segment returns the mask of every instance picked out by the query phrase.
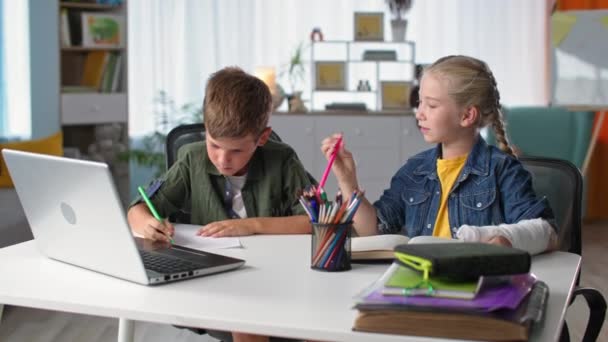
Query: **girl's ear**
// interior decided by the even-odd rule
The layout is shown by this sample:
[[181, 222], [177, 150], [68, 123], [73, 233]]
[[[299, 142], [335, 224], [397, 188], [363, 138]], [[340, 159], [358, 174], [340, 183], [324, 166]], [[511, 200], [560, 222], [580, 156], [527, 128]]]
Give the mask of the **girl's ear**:
[[262, 146], [265, 145], [269, 138], [272, 131], [271, 127], [266, 127], [261, 134], [257, 144], [258, 146]]
[[475, 106], [470, 106], [466, 108], [465, 109], [463, 115], [462, 115], [460, 124], [464, 127], [471, 127], [476, 125], [479, 117], [479, 111], [477, 107]]

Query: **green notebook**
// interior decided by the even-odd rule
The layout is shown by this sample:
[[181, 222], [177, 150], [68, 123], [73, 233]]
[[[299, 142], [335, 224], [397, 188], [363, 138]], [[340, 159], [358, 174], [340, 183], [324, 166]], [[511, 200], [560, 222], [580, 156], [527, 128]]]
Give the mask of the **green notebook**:
[[463, 299], [473, 299], [481, 287], [482, 281], [481, 277], [476, 281], [452, 281], [445, 279], [431, 277], [425, 282], [422, 273], [401, 265], [394, 272], [387, 281], [382, 292], [385, 295], [428, 295], [438, 297], [443, 297]]

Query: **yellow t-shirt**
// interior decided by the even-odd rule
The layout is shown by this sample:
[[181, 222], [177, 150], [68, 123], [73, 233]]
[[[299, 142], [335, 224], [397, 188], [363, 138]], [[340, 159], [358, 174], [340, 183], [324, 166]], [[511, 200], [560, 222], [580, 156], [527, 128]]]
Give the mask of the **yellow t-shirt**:
[[451, 238], [448, 210], [448, 196], [466, 161], [468, 155], [466, 155], [452, 159], [437, 159], [437, 172], [441, 187], [441, 199], [433, 233], [433, 236]]

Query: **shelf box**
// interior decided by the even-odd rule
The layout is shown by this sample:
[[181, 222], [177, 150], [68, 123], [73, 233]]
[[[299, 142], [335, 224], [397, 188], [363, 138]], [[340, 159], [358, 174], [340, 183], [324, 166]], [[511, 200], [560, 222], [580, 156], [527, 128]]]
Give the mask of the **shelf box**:
[[[414, 82], [416, 78], [415, 43], [411, 41], [399, 42], [373, 41], [345, 41], [312, 41], [310, 50], [311, 72], [311, 81], [309, 106], [312, 111], [325, 110], [326, 104], [338, 102], [353, 103], [365, 103], [368, 110], [377, 111], [382, 109], [391, 110], [397, 109], [386, 105], [386, 100], [383, 107], [381, 88], [381, 82]], [[370, 59], [375, 52], [380, 60], [364, 60], [366, 53]], [[398, 111], [402, 112], [408, 107], [401, 101]], [[369, 85], [360, 88], [359, 84]], [[355, 91], [362, 88], [368, 91]], [[324, 66], [326, 70], [321, 70], [320, 66]]]
[[119, 122], [125, 123], [128, 121], [127, 104], [127, 95], [124, 93], [88, 93], [84, 94], [81, 93], [77, 94], [61, 94], [62, 108], [62, 125], [69, 125], [96, 124]]

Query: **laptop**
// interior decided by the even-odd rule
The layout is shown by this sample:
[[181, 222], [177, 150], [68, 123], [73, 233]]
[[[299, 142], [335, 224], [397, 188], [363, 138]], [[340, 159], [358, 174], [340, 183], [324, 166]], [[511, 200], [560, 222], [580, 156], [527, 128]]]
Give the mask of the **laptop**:
[[126, 280], [147, 285], [161, 284], [236, 269], [243, 265], [246, 261], [162, 242], [133, 237], [107, 164], [4, 149], [2, 153], [35, 239], [37, 247], [43, 255], [53, 259]]

